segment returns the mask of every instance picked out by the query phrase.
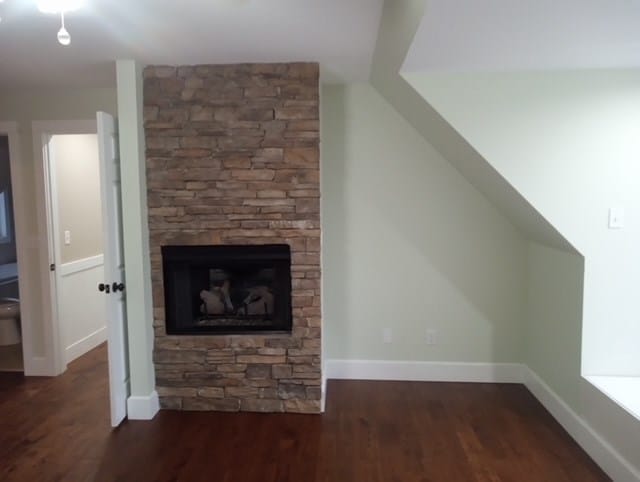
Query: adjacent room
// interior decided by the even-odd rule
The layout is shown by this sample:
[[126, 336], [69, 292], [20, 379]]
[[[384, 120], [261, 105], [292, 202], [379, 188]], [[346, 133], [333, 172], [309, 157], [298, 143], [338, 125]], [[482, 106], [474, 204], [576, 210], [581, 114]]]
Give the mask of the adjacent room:
[[186, 0], [181, 2], [82, 0], [0, 0], [0, 433], [0, 479], [10, 481], [324, 481], [640, 481], [640, 360], [635, 342], [640, 334], [635, 293], [640, 283], [640, 168], [640, 1], [370, 0], [307, 2], [292, 0]]
[[23, 370], [23, 354], [19, 321], [20, 315], [17, 257], [13, 206], [13, 199], [11, 185], [11, 172], [9, 142], [8, 136], [0, 136], [0, 371], [15, 371], [19, 372]]

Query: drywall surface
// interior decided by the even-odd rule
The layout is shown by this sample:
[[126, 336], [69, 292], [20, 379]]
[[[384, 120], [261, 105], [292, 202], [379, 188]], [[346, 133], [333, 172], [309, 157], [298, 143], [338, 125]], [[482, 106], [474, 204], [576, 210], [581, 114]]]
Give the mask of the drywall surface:
[[[368, 84], [324, 87], [322, 95], [322, 202], [324, 301], [325, 344], [328, 359], [346, 359], [499, 362], [520, 361], [526, 274], [526, 245], [519, 231], [447, 162]], [[436, 330], [435, 345], [427, 345], [427, 328]], [[392, 343], [383, 343], [384, 329], [391, 329]]]
[[[60, 250], [62, 263], [67, 263], [102, 254], [103, 246], [102, 210], [100, 184], [100, 171], [97, 134], [83, 134], [81, 135], [53, 135], [50, 145], [50, 154], [54, 166], [58, 217], [58, 243]], [[65, 240], [65, 232], [69, 233], [69, 238]]]
[[569, 250], [574, 249], [523, 196], [435, 109], [405, 79], [399, 72], [405, 57], [410, 48], [425, 11], [429, 12], [428, 3], [423, 0], [387, 0], [384, 4], [371, 72], [370, 81], [373, 86], [427, 141], [502, 213], [529, 238], [549, 245]]
[[[640, 70], [628, 71], [598, 71], [448, 75], [431, 76], [413, 75], [407, 77], [421, 93], [502, 175], [556, 227], [585, 257], [582, 370], [587, 375], [640, 376], [640, 355], [636, 347], [640, 332], [638, 320], [637, 294], [640, 283], [640, 193], [638, 182], [640, 175], [640, 121]], [[609, 211], [611, 207], [624, 209], [625, 224], [623, 229], [608, 229]]]
[[524, 332], [524, 363], [539, 376], [559, 395], [572, 406], [579, 402], [579, 391], [581, 348], [583, 277], [584, 264], [581, 256], [531, 242], [528, 249], [527, 316]]
[[143, 96], [142, 65], [132, 60], [118, 60], [116, 65], [117, 73], [119, 122], [118, 123], [121, 161], [122, 205], [127, 207], [123, 211], [123, 244], [126, 267], [125, 280], [128, 300], [136, 299], [136, 303], [127, 302], [127, 329], [129, 353], [130, 387], [132, 396], [148, 398], [155, 390], [155, 376], [152, 354], [154, 338], [149, 238], [145, 154], [145, 144], [143, 120]]
[[[111, 113], [116, 113], [116, 88], [86, 89], [74, 88], [72, 89], [38, 89], [34, 90], [4, 89], [0, 94], [0, 121], [15, 121], [19, 123], [21, 163], [23, 184], [21, 188], [25, 199], [36, 199], [35, 162], [42, 162], [42, 159], [34, 159], [33, 141], [31, 127], [32, 121], [53, 120], [78, 120], [95, 119], [96, 110], [104, 110]], [[34, 299], [41, 300], [40, 272], [41, 258], [44, 254], [39, 251], [40, 238], [47, 234], [38, 232], [37, 215], [37, 206], [33, 203], [23, 208], [28, 236], [23, 245], [28, 252], [26, 257], [29, 261], [26, 270], [32, 282]], [[33, 305], [33, 343], [34, 355], [45, 355], [43, 316], [40, 302]]]

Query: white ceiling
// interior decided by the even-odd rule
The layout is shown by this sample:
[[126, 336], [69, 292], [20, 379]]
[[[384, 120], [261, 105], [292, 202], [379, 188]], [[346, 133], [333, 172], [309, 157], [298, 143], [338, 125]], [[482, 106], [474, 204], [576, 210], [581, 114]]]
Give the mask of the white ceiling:
[[402, 70], [412, 72], [424, 71], [443, 72], [607, 68], [640, 67], [640, 0], [427, 0], [426, 11]]
[[0, 85], [5, 86], [112, 86], [115, 82], [113, 59], [122, 58], [135, 58], [147, 64], [182, 64], [295, 61], [318, 61], [321, 65], [323, 80], [329, 82], [367, 80], [381, 15], [382, 0], [85, 0], [85, 8], [67, 15], [66, 23], [73, 40], [70, 47], [62, 47], [55, 40], [60, 18], [41, 14], [36, 7], [36, 0], [5, 0], [0, 6]]

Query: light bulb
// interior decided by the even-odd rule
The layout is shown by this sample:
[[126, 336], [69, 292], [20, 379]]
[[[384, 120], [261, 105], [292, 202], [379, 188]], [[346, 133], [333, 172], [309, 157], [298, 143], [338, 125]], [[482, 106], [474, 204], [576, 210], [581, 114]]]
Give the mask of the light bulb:
[[58, 41], [61, 45], [66, 46], [70, 45], [71, 41], [71, 38], [69, 33], [63, 25], [58, 32], [57, 37]]
[[60, 17], [61, 15], [61, 27], [59, 31], [58, 30], [57, 38], [60, 44], [64, 46], [68, 46], [70, 44], [71, 40], [70, 34], [68, 32], [65, 27], [64, 16], [64, 12], [61, 12]]

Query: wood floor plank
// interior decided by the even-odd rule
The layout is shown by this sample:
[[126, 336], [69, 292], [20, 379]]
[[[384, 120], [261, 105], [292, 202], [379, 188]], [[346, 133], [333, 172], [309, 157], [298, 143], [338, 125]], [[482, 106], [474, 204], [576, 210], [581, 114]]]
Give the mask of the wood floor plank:
[[14, 373], [0, 373], [0, 480], [7, 481], [203, 482], [453, 482], [457, 481], [508, 482], [593, 482], [610, 480], [522, 385], [349, 381], [329, 381], [326, 413], [321, 416], [308, 415], [161, 411], [152, 422], [128, 421], [114, 431], [109, 425], [106, 349], [103, 345], [72, 363], [65, 374], [56, 378], [25, 378]]

